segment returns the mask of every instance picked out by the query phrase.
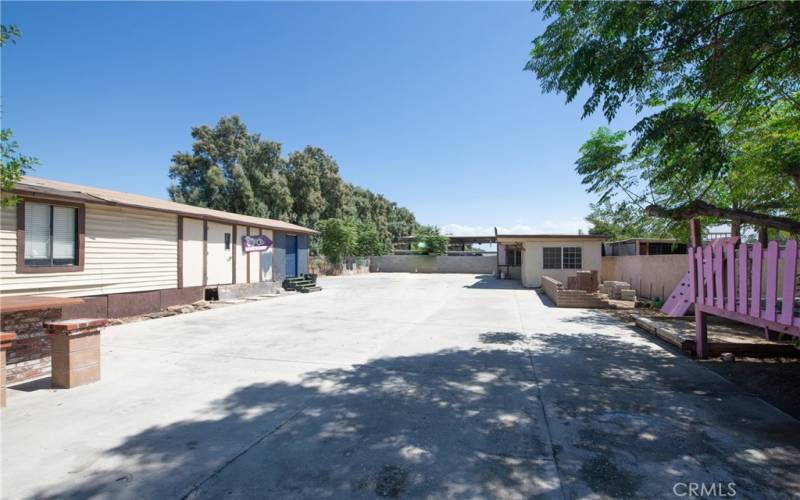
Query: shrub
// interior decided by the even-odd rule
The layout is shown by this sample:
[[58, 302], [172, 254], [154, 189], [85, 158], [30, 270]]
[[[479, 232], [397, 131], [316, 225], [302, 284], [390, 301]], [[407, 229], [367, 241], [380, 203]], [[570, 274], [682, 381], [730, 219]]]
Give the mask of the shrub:
[[440, 235], [438, 228], [433, 226], [423, 226], [416, 232], [415, 244], [416, 250], [428, 255], [446, 255], [449, 241], [447, 236]]
[[343, 260], [345, 256], [352, 255], [356, 248], [358, 237], [356, 225], [351, 221], [333, 218], [320, 222], [320, 236], [321, 240], [320, 251], [333, 264], [340, 264]]

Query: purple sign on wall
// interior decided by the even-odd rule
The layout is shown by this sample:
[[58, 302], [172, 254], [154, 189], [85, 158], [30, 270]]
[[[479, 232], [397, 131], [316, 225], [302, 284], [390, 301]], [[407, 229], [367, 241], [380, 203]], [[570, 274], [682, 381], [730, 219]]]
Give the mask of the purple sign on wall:
[[242, 248], [244, 252], [263, 251], [269, 249], [273, 244], [272, 240], [265, 235], [244, 235], [242, 238]]

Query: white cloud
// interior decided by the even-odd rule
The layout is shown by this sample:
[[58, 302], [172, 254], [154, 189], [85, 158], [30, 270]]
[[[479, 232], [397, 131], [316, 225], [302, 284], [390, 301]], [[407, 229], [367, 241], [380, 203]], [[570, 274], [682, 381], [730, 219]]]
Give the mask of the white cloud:
[[[542, 220], [535, 223], [530, 223], [520, 220], [515, 220], [513, 225], [507, 226], [497, 226], [498, 234], [578, 234], [578, 230], [582, 230], [584, 234], [588, 232], [589, 225], [585, 220], [578, 218], [573, 219], [553, 220]], [[442, 234], [460, 236], [494, 236], [494, 227], [452, 223], [443, 225], [440, 229]]]

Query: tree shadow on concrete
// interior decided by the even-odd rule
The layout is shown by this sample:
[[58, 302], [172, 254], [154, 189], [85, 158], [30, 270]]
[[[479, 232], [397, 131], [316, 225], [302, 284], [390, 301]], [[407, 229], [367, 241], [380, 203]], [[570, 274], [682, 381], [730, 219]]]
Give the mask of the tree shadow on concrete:
[[[568, 308], [560, 308], [566, 310], [570, 310], [575, 313], [561, 319], [561, 321], [567, 323], [576, 323], [581, 325], [594, 326], [620, 326], [621, 320], [610, 313], [608, 309]], [[545, 295], [542, 300], [549, 300]]]
[[776, 499], [800, 488], [798, 422], [751, 398], [703, 373], [688, 372], [690, 366], [646, 343], [633, 343], [609, 336], [592, 336], [589, 329], [585, 334], [486, 332], [479, 337], [485, 349], [448, 350], [413, 356], [383, 358], [347, 369], [331, 369], [308, 373], [300, 383], [261, 383], [244, 386], [212, 404], [197, 418], [156, 426], [126, 438], [78, 480], [38, 494], [39, 498], [348, 498], [403, 497], [514, 498], [595, 496], [621, 498], [668, 496], [675, 481], [736, 481], [740, 495]]
[[568, 498], [599, 494], [614, 498], [653, 498], [673, 496], [672, 488], [676, 482], [736, 483], [739, 496], [755, 498], [785, 498], [792, 492], [800, 491], [800, 422], [741, 390], [685, 357], [655, 345], [643, 334], [631, 331], [632, 336], [593, 335], [591, 327], [574, 333], [529, 333], [526, 340], [548, 420], [563, 488]]
[[479, 339], [481, 343], [488, 344], [517, 345], [524, 345], [526, 339], [525, 335], [518, 332], [506, 331], [493, 331], [479, 334]]
[[244, 386], [206, 408], [204, 417], [155, 426], [126, 439], [92, 467], [98, 469], [75, 484], [40, 492], [39, 498], [133, 497], [138, 498], [219, 498], [352, 498], [442, 496], [473, 497], [559, 495], [559, 486], [536, 389], [527, 370], [530, 362], [526, 353], [509, 349], [472, 349], [413, 356], [381, 359], [349, 369], [333, 369], [309, 373], [300, 384], [268, 383]]

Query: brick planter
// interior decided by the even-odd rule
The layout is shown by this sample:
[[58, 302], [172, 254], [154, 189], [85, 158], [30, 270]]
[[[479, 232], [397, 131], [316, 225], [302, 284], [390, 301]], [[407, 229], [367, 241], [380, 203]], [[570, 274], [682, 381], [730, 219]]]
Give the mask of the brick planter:
[[6, 407], [6, 353], [11, 347], [13, 342], [16, 338], [16, 334], [12, 332], [0, 332], [0, 407]]
[[107, 324], [108, 319], [76, 319], [50, 322], [44, 324], [51, 341], [52, 386], [62, 388], [71, 388], [95, 382], [100, 380], [100, 329]]

